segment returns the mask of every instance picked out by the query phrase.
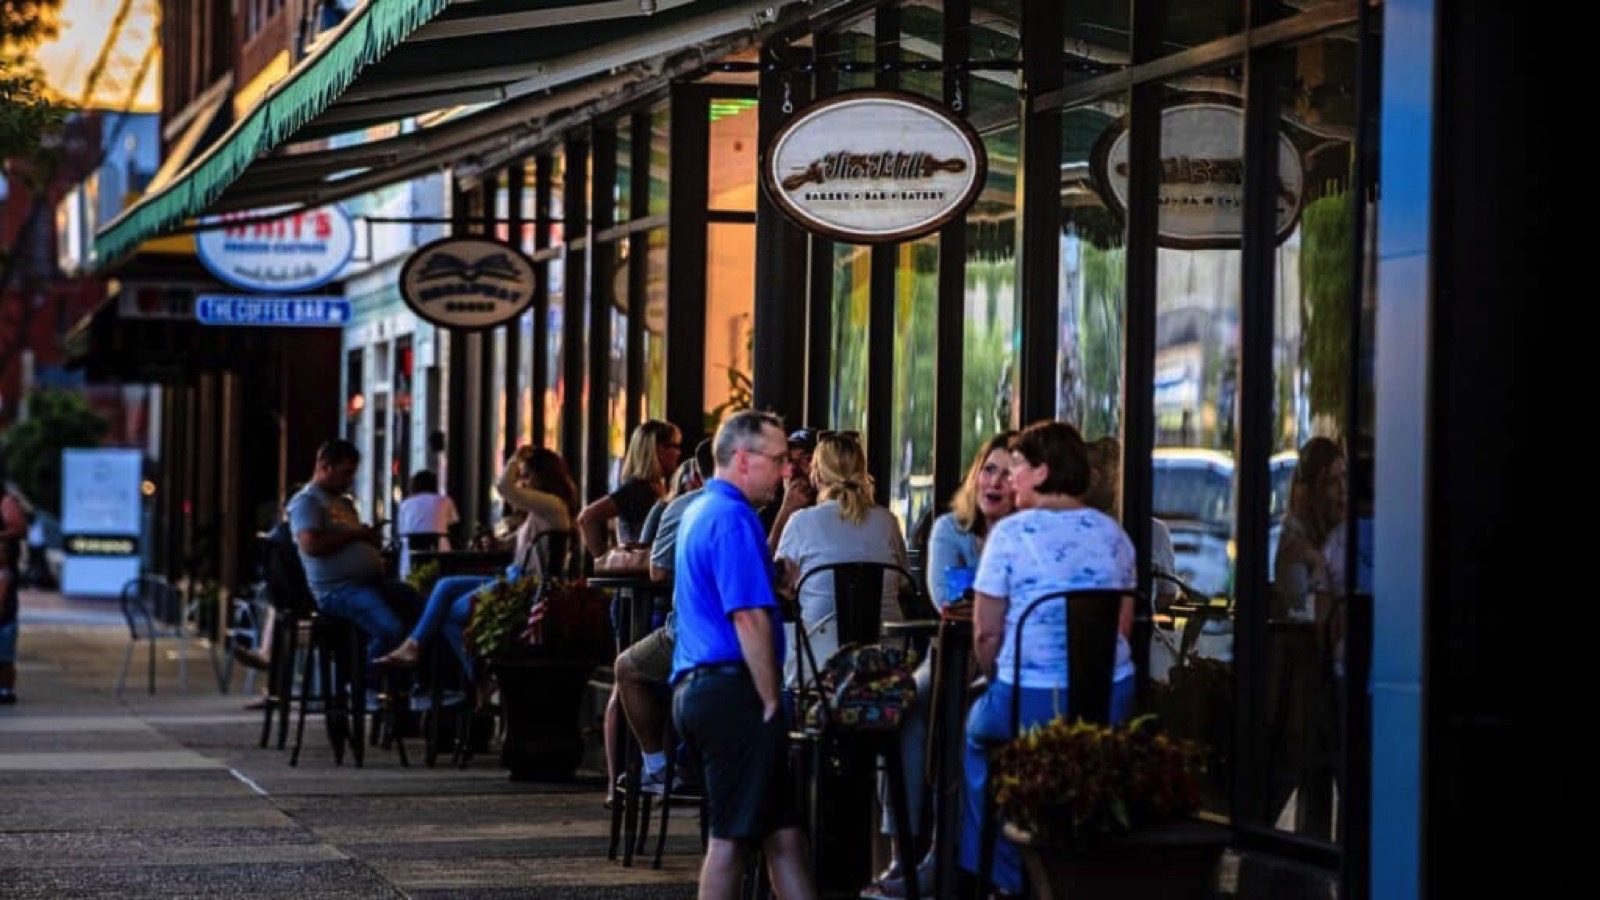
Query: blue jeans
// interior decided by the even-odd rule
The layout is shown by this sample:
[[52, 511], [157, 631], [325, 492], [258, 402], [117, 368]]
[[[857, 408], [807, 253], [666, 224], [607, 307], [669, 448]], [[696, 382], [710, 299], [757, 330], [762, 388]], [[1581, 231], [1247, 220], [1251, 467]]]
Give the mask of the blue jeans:
[[494, 578], [483, 576], [451, 576], [442, 578], [435, 583], [419, 621], [409, 637], [420, 645], [425, 645], [442, 632], [447, 643], [469, 677], [474, 671], [472, 660], [465, 647], [465, 630], [471, 614], [473, 596], [479, 589], [494, 582]]
[[385, 585], [377, 583], [361, 583], [341, 587], [317, 599], [318, 607], [325, 613], [345, 619], [357, 626], [369, 636], [368, 657], [373, 658], [382, 655], [399, 644], [404, 637], [404, 626], [400, 617], [385, 599]]
[[[987, 777], [987, 745], [1011, 737], [1010, 724], [1013, 684], [995, 681], [974, 704], [968, 717], [965, 762], [965, 796], [961, 845], [961, 867], [971, 872], [977, 872], [983, 807]], [[1023, 687], [1021, 691], [1020, 725], [1023, 729], [1048, 722], [1066, 712], [1067, 690]], [[992, 876], [994, 885], [1003, 891], [1014, 894], [1022, 891], [1021, 859], [1017, 848], [1002, 835], [997, 835]], [[1120, 724], [1131, 715], [1134, 701], [1134, 679], [1126, 678], [1113, 684], [1110, 714], [1112, 724]]]

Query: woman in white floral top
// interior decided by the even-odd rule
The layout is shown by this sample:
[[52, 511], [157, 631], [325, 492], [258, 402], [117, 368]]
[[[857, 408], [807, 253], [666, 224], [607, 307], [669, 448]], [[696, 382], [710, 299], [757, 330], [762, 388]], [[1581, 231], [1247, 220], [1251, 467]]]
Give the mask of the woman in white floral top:
[[[1075, 427], [1061, 422], [1039, 422], [1025, 429], [1011, 446], [1011, 479], [1019, 510], [996, 524], [986, 543], [975, 580], [975, 657], [991, 684], [969, 713], [965, 767], [967, 795], [961, 852], [963, 867], [976, 872], [982, 803], [987, 775], [986, 745], [1009, 737], [1013, 693], [1021, 691], [1021, 726], [1025, 729], [1067, 713], [1066, 605], [1045, 603], [1029, 617], [1021, 648], [1013, 645], [1017, 621], [1033, 599], [1063, 590], [1090, 588], [1126, 589], [1113, 678], [1112, 722], [1123, 721], [1131, 711], [1133, 699], [1133, 666], [1127, 640], [1133, 617], [1132, 591], [1136, 588], [1135, 549], [1119, 524], [1107, 514], [1086, 505], [1079, 497], [1089, 488], [1091, 469], [1086, 445]], [[1000, 893], [1021, 891], [1020, 859], [1015, 848], [1002, 838], [997, 841], [992, 878]], [[1015, 656], [1021, 654], [1020, 684], [1012, 684]]]

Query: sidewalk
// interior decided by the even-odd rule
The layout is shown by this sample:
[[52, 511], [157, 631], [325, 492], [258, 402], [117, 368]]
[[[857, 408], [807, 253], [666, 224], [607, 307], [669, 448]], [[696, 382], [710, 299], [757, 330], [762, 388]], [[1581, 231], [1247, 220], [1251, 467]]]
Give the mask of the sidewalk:
[[514, 784], [497, 765], [493, 752], [464, 770], [423, 767], [421, 741], [409, 741], [413, 766], [402, 770], [393, 752], [370, 747], [365, 768], [335, 767], [320, 720], [308, 719], [305, 750], [297, 770], [287, 766], [287, 753], [257, 748], [261, 713], [244, 711], [237, 666], [233, 692], [219, 696], [207, 650], [197, 643], [189, 649], [189, 693], [179, 688], [175, 653], [164, 647], [155, 697], [146, 693], [146, 649], [140, 646], [122, 699], [112, 694], [128, 635], [116, 604], [28, 592], [23, 596], [17, 705], [0, 709], [0, 894], [13, 900], [41, 897], [270, 897], [677, 898], [693, 896], [699, 857], [694, 816], [676, 817], [662, 872], [651, 871], [647, 858], [630, 869], [605, 859], [610, 814], [603, 810], [598, 776], [576, 784]]

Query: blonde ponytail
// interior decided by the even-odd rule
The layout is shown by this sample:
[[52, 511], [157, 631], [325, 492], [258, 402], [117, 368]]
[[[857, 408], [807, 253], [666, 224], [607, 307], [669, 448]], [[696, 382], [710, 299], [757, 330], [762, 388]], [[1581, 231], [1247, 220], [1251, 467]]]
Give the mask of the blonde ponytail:
[[825, 434], [819, 441], [813, 458], [812, 469], [821, 500], [837, 500], [844, 519], [852, 524], [861, 524], [874, 503], [874, 481], [867, 472], [865, 455], [857, 439], [848, 436]]

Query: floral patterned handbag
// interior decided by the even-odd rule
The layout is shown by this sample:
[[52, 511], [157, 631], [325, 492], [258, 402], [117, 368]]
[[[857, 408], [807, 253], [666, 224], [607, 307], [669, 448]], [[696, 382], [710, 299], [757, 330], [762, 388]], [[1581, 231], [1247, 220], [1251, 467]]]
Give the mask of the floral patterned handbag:
[[888, 645], [874, 644], [849, 644], [836, 651], [826, 662], [817, 678], [819, 693], [807, 712], [807, 726], [814, 728], [830, 727], [844, 731], [865, 732], [895, 731], [899, 729], [916, 698], [916, 687], [913, 674], [917, 661], [915, 652]]

